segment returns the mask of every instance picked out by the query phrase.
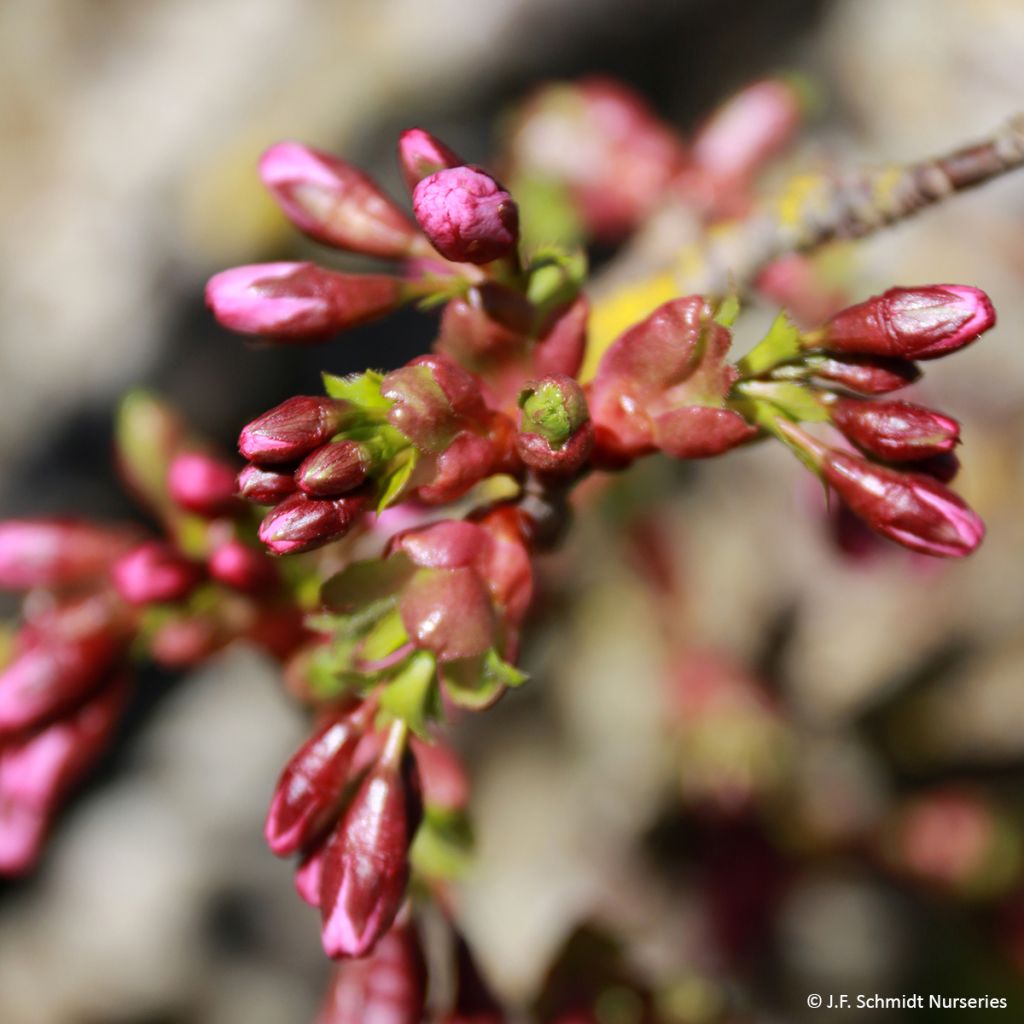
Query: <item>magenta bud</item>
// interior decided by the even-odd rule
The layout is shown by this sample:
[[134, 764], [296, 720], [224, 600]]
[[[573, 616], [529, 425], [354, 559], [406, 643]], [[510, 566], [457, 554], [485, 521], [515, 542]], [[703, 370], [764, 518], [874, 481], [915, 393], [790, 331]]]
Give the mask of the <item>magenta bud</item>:
[[815, 376], [865, 395], [877, 395], [889, 393], [903, 388], [917, 381], [921, 375], [920, 369], [911, 361], [895, 357], [852, 357], [840, 360], [829, 356], [813, 356], [806, 361]]
[[870, 454], [884, 460], [902, 462], [950, 452], [959, 441], [959, 424], [954, 420], [926, 408], [906, 402], [859, 399], [839, 396], [828, 407], [833, 422], [849, 440]]
[[659, 449], [678, 459], [695, 459], [715, 457], [753, 438], [758, 431], [740, 415], [729, 409], [695, 405], [673, 409], [659, 415], [654, 422], [654, 439]]
[[808, 345], [823, 347], [834, 352], [901, 357], [908, 359], [931, 359], [945, 355], [972, 342], [995, 324], [995, 313], [987, 295], [978, 288], [955, 285], [936, 285], [917, 288], [895, 288], [840, 312], [820, 332], [808, 336]]
[[368, 447], [354, 440], [341, 440], [324, 445], [310, 454], [296, 471], [295, 479], [302, 491], [313, 497], [323, 498], [340, 496], [361, 485], [374, 467], [374, 461]]
[[411, 193], [419, 181], [441, 170], [456, 167], [464, 164], [463, 160], [442, 142], [425, 130], [418, 128], [413, 128], [402, 132], [399, 138], [398, 149], [398, 156], [404, 179]]
[[321, 844], [305, 855], [301, 860], [294, 874], [294, 885], [297, 893], [310, 907], [319, 908], [320, 904], [320, 892], [322, 881], [322, 869], [325, 846]]
[[367, 175], [340, 159], [299, 143], [281, 142], [269, 148], [260, 160], [260, 175], [265, 185], [291, 221], [307, 235], [327, 245], [385, 258], [401, 259], [407, 256], [417, 237], [416, 229], [402, 210], [387, 197]]
[[17, 590], [35, 587], [58, 587], [78, 584], [89, 581], [107, 570], [133, 541], [125, 532], [116, 533], [85, 523], [68, 520], [11, 520], [0, 522], [0, 588]]
[[202, 568], [185, 558], [171, 546], [163, 542], [153, 541], [144, 544], [119, 559], [112, 569], [113, 581], [120, 595], [130, 604], [141, 605], [179, 601], [188, 596], [202, 578]]
[[322, 943], [330, 957], [361, 957], [369, 953], [389, 929], [403, 902], [409, 874], [408, 850], [420, 821], [421, 809], [413, 772], [403, 770], [399, 734], [392, 732], [384, 753], [362, 781], [324, 850], [321, 891]]
[[297, 461], [327, 441], [335, 434], [353, 421], [356, 413], [352, 406], [344, 401], [320, 396], [295, 396], [270, 410], [247, 425], [240, 434], [238, 445], [242, 455], [259, 465], [275, 465]]
[[335, 500], [316, 500], [298, 492], [271, 509], [263, 520], [258, 531], [260, 539], [274, 555], [292, 554], [312, 550], [342, 537], [350, 530], [358, 516], [367, 507], [367, 497], [354, 495]]
[[223, 271], [210, 279], [206, 287], [206, 302], [220, 324], [234, 331], [267, 337], [283, 342], [318, 341], [377, 318], [397, 308], [403, 300], [402, 284], [398, 278], [379, 274], [356, 275], [332, 271], [307, 262], [280, 262], [237, 267]]
[[236, 475], [231, 466], [221, 460], [200, 452], [183, 452], [173, 459], [168, 472], [168, 486], [171, 497], [182, 508], [208, 518], [213, 518], [230, 511], [236, 500]]
[[426, 965], [419, 942], [411, 925], [394, 925], [368, 957], [339, 965], [332, 977], [324, 1000], [314, 1024], [420, 1024], [425, 1019]]
[[825, 480], [852, 511], [877, 532], [912, 550], [939, 557], [964, 557], [976, 549], [983, 539], [985, 530], [983, 522], [958, 496], [932, 477], [921, 474], [908, 473], [875, 464], [841, 451], [827, 449], [821, 457], [820, 469]]
[[293, 474], [289, 472], [278, 472], [249, 463], [237, 476], [237, 493], [243, 498], [255, 504], [267, 506], [274, 505], [291, 494], [297, 489]]
[[237, 539], [232, 539], [216, 548], [208, 560], [207, 567], [211, 578], [236, 590], [246, 593], [258, 593], [268, 589], [278, 581], [278, 569], [262, 550], [258, 550]]
[[413, 202], [416, 218], [434, 248], [447, 259], [456, 262], [483, 264], [512, 255], [518, 242], [518, 209], [511, 197], [496, 181], [484, 172], [473, 167], [461, 166], [439, 171], [420, 181], [413, 191]]
[[289, 761], [281, 774], [270, 805], [264, 831], [268, 845], [277, 856], [287, 856], [314, 843], [337, 816], [354, 754], [366, 726], [366, 715], [358, 710], [348, 716], [331, 720], [318, 728]]

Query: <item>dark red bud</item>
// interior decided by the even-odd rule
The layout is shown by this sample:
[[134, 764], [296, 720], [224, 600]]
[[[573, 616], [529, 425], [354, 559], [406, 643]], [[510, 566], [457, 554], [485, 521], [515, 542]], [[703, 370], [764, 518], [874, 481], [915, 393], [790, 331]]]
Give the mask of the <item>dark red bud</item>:
[[168, 487], [172, 500], [181, 507], [202, 516], [212, 518], [230, 511], [236, 500], [236, 475], [233, 468], [221, 460], [200, 452], [184, 452], [174, 457], [168, 472]]
[[239, 438], [239, 450], [247, 458], [259, 465], [276, 465], [297, 461], [324, 443], [353, 420], [355, 412], [352, 406], [341, 400], [318, 396], [294, 396], [264, 414], [244, 427]]
[[301, 489], [312, 497], [323, 498], [336, 497], [344, 494], [363, 484], [374, 465], [374, 461], [367, 447], [354, 440], [342, 440], [324, 445], [307, 456], [295, 474], [296, 481]]
[[153, 541], [142, 545], [120, 559], [114, 566], [112, 572], [114, 583], [121, 596], [130, 604], [139, 605], [174, 602], [185, 599], [202, 579], [203, 573], [199, 565], [186, 559], [172, 546], [163, 542]]
[[903, 461], [914, 460], [951, 451], [959, 441], [959, 425], [955, 420], [920, 406], [905, 402], [848, 398], [840, 396], [830, 403], [829, 410], [833, 423], [856, 445], [876, 457], [889, 461]]
[[360, 494], [334, 500], [318, 500], [297, 492], [270, 510], [259, 527], [259, 538], [273, 554], [280, 555], [297, 553], [312, 550], [344, 536], [352, 527], [359, 515], [368, 506], [368, 499]]
[[826, 356], [810, 357], [808, 364], [815, 376], [843, 386], [853, 391], [867, 395], [877, 395], [889, 393], [908, 386], [920, 378], [922, 371], [911, 361], [894, 357], [852, 357], [842, 360]]
[[297, 487], [292, 472], [279, 472], [250, 463], [239, 474], [237, 480], [237, 493], [242, 497], [256, 504], [268, 506], [276, 504], [296, 491]]

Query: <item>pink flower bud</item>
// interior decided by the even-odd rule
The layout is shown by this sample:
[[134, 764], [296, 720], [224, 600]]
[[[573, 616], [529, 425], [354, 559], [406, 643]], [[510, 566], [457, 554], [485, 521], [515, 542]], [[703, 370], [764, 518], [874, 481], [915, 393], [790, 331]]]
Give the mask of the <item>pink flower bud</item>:
[[304, 552], [320, 547], [345, 535], [351, 528], [361, 512], [367, 507], [367, 497], [353, 495], [335, 500], [317, 500], [297, 492], [274, 507], [263, 520], [259, 529], [259, 538], [273, 554], [280, 555]]
[[412, 193], [415, 216], [432, 245], [443, 256], [450, 261], [483, 264], [512, 255], [518, 242], [518, 209], [511, 197], [497, 182], [483, 171], [465, 165], [439, 171], [419, 182]]
[[318, 341], [377, 318], [397, 308], [403, 299], [401, 280], [395, 277], [378, 274], [357, 275], [332, 271], [307, 262], [281, 262], [237, 267], [224, 271], [211, 278], [206, 287], [206, 302], [220, 324], [234, 331], [272, 338], [281, 342], [305, 342]]
[[441, 662], [483, 655], [494, 643], [496, 626], [489, 593], [478, 574], [469, 568], [455, 569], [421, 569], [412, 578], [403, 590], [399, 605], [403, 623], [410, 638], [419, 648], [432, 651]]
[[995, 313], [987, 295], [978, 288], [955, 285], [935, 285], [916, 288], [895, 288], [840, 312], [816, 335], [809, 336], [809, 342], [834, 352], [902, 357], [909, 359], [931, 359], [945, 355], [970, 343], [995, 324]]
[[421, 811], [413, 773], [401, 767], [404, 736], [393, 731], [381, 758], [364, 778], [324, 851], [321, 888], [322, 942], [326, 953], [333, 958], [363, 956], [370, 952], [389, 929], [403, 902], [409, 873], [408, 850], [419, 823]]
[[262, 550], [258, 550], [237, 539], [232, 539], [216, 548], [208, 560], [207, 567], [211, 577], [215, 580], [236, 590], [246, 593], [258, 593], [272, 587], [279, 579], [277, 567]]
[[426, 965], [418, 940], [411, 925], [396, 925], [380, 940], [370, 957], [341, 964], [336, 968], [315, 1024], [420, 1024], [425, 1019]]
[[181, 507], [204, 517], [213, 518], [230, 511], [235, 502], [236, 474], [228, 464], [218, 459], [200, 452], [183, 452], [174, 458], [169, 468], [168, 485], [172, 499]]
[[123, 652], [126, 639], [109, 602], [95, 597], [59, 610], [36, 631], [31, 630], [23, 647], [0, 674], [0, 732], [16, 731], [37, 726], [52, 716], [75, 706], [99, 686]]
[[142, 545], [123, 557], [114, 565], [112, 573], [115, 586], [122, 597], [131, 604], [138, 605], [173, 602], [184, 599], [202, 579], [202, 568], [186, 559], [171, 546], [163, 542], [153, 541]]
[[886, 394], [910, 385], [920, 378], [922, 372], [915, 364], [907, 360], [893, 357], [852, 357], [841, 360], [826, 356], [814, 356], [807, 360], [807, 364], [812, 370], [815, 376], [843, 386], [861, 394], [870, 395]]
[[398, 155], [404, 179], [411, 193], [419, 181], [441, 170], [464, 165], [464, 161], [441, 141], [423, 129], [413, 128], [401, 132], [398, 145]]
[[272, 851], [279, 856], [287, 856], [313, 843], [338, 814], [353, 755], [366, 726], [366, 713], [357, 711], [344, 717], [330, 720], [318, 728], [289, 761], [280, 777], [271, 802], [265, 826], [265, 837]]
[[294, 874], [294, 885], [297, 893], [310, 907], [319, 908], [320, 904], [320, 893], [322, 882], [322, 872], [325, 844], [318, 845], [301, 860]]
[[15, 590], [36, 587], [60, 587], [87, 582], [106, 571], [133, 541], [124, 531], [116, 533], [86, 523], [69, 520], [41, 520], [10, 520], [0, 523], [0, 587]]
[[287, 400], [251, 422], [241, 432], [238, 443], [240, 452], [247, 458], [259, 465], [275, 465], [296, 461], [326, 442], [336, 433], [354, 420], [355, 410], [345, 401], [319, 396], [297, 396]]
[[740, 415], [729, 409], [696, 405], [674, 409], [659, 415], [654, 422], [654, 439], [659, 449], [676, 458], [683, 459], [694, 459], [715, 457], [755, 437], [758, 431]]
[[959, 441], [959, 424], [954, 420], [926, 408], [903, 401], [873, 401], [839, 396], [828, 406], [833, 423], [855, 444], [872, 455], [888, 461], [907, 461], [950, 452]]
[[292, 222], [301, 230], [316, 240], [335, 247], [386, 258], [402, 259], [407, 256], [417, 237], [416, 229], [404, 213], [387, 197], [367, 175], [340, 159], [299, 143], [283, 142], [270, 147], [260, 159], [260, 174], [263, 182]]
[[261, 467], [250, 463], [239, 474], [237, 480], [237, 493], [243, 498], [256, 504], [268, 506], [276, 504], [297, 490], [293, 474], [289, 472], [279, 472]]
[[846, 504], [875, 531], [910, 549], [941, 557], [963, 557], [975, 550], [983, 539], [985, 530], [982, 521], [960, 498], [932, 477], [894, 470], [836, 450], [826, 450], [821, 457], [820, 467], [824, 478]]
[[321, 446], [307, 457], [296, 472], [295, 478], [300, 488], [308, 495], [320, 498], [335, 497], [347, 493], [363, 483], [374, 466], [372, 454], [366, 446], [354, 440], [341, 440]]

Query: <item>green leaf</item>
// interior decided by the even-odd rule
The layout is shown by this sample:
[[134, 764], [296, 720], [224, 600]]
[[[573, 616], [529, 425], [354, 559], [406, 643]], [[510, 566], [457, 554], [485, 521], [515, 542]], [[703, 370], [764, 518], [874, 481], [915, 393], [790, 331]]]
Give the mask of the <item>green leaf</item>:
[[382, 692], [380, 700], [381, 710], [394, 719], [402, 720], [417, 734], [426, 736], [426, 728], [429, 721], [439, 716], [441, 712], [440, 696], [436, 682], [437, 675], [435, 658], [430, 652], [419, 651], [406, 660], [399, 670]]
[[523, 249], [527, 251], [552, 244], [563, 245], [573, 245], [581, 243], [585, 236], [584, 227], [568, 189], [557, 179], [531, 175], [517, 175], [508, 184], [519, 208], [520, 231]]
[[443, 664], [441, 668], [442, 679], [448, 696], [458, 706], [473, 710], [481, 710], [492, 704], [509, 687], [515, 687], [526, 681], [527, 676], [505, 661], [491, 648], [486, 654], [480, 657], [461, 659]]
[[391, 654], [409, 640], [399, 611], [396, 606], [374, 624], [362, 642], [361, 657], [367, 661], [377, 661]]
[[465, 815], [457, 812], [445, 812], [428, 807], [410, 850], [410, 856], [414, 870], [420, 876], [441, 880], [451, 880], [462, 876], [468, 868], [472, 857], [473, 843], [472, 831]]
[[827, 410], [817, 398], [812, 390], [800, 383], [788, 381], [780, 382], [749, 382], [738, 385], [738, 390], [745, 395], [759, 401], [766, 401], [785, 414], [788, 418], [798, 422], [827, 422], [830, 418]]
[[343, 377], [327, 373], [322, 374], [324, 389], [330, 397], [347, 401], [369, 414], [386, 412], [391, 407], [391, 401], [383, 396], [380, 390], [383, 374], [373, 370], [368, 370], [362, 373], [348, 375]]
[[735, 322], [741, 310], [741, 305], [739, 297], [736, 292], [732, 292], [723, 299], [719, 304], [715, 313], [714, 318], [715, 322], [724, 327], [731, 328]]
[[518, 687], [527, 681], [528, 675], [513, 665], [505, 661], [498, 653], [496, 649], [491, 648], [485, 656], [484, 669], [488, 678], [499, 680], [503, 686]]
[[381, 494], [377, 508], [378, 513], [395, 503], [401, 496], [418, 462], [420, 453], [415, 447], [409, 446], [400, 451], [391, 462], [388, 469], [382, 477], [382, 485]]
[[744, 376], [759, 376], [778, 364], [798, 357], [801, 353], [799, 329], [792, 323], [786, 313], [782, 311], [778, 315], [766, 335], [737, 365]]
[[353, 563], [326, 581], [321, 588], [321, 598], [326, 608], [333, 612], [347, 613], [360, 606], [391, 597], [396, 594], [408, 577], [412, 575], [413, 566], [404, 554], [396, 554], [386, 559], [371, 559]]

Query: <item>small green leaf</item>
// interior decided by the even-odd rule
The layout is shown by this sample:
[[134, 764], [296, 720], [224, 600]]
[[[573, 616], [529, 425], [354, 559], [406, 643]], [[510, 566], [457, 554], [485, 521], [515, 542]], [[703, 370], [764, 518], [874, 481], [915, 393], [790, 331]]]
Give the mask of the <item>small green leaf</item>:
[[739, 362], [738, 367], [744, 376], [753, 377], [759, 376], [778, 364], [798, 357], [801, 353], [799, 329], [792, 323], [786, 313], [782, 310], [778, 315], [764, 338]]
[[394, 458], [382, 478], [382, 489], [377, 509], [378, 513], [386, 509], [400, 498], [418, 462], [420, 453], [416, 448], [409, 446], [400, 451]]
[[724, 327], [732, 327], [736, 320], [741, 310], [741, 305], [739, 297], [736, 292], [732, 292], [723, 299], [719, 304], [715, 313], [714, 318], [715, 322]]
[[368, 414], [384, 413], [391, 407], [391, 402], [381, 394], [380, 387], [384, 376], [376, 371], [368, 370], [362, 373], [349, 375], [343, 377], [327, 373], [322, 374], [325, 391], [331, 397], [348, 401]]
[[373, 662], [387, 657], [409, 640], [399, 612], [396, 606], [374, 624], [363, 641], [360, 653], [364, 660]]
[[394, 719], [403, 720], [416, 734], [425, 735], [428, 722], [441, 714], [439, 691], [436, 684], [437, 675], [435, 657], [429, 652], [419, 651], [406, 660], [391, 681], [382, 692], [380, 700], [381, 710]]
[[526, 681], [527, 676], [501, 658], [492, 647], [484, 656], [462, 659], [446, 663], [441, 666], [442, 681], [451, 700], [459, 706], [473, 710], [481, 710], [491, 705], [508, 687], [515, 687]]
[[326, 608], [333, 612], [347, 613], [359, 607], [395, 595], [413, 571], [413, 566], [404, 554], [396, 554], [386, 559], [371, 559], [353, 563], [326, 581], [321, 588], [321, 598]]
[[484, 669], [488, 678], [499, 680], [503, 686], [518, 687], [528, 680], [528, 676], [515, 666], [505, 661], [498, 653], [496, 649], [491, 648], [485, 656]]
[[412, 865], [417, 874], [430, 879], [451, 880], [462, 876], [470, 865], [473, 847], [473, 834], [465, 814], [454, 812], [445, 812], [428, 807], [410, 850]]
[[769, 402], [789, 418], [798, 422], [827, 422], [830, 418], [827, 410], [817, 398], [812, 390], [800, 383], [789, 381], [749, 382], [738, 385], [738, 390], [743, 394], [756, 400]]

